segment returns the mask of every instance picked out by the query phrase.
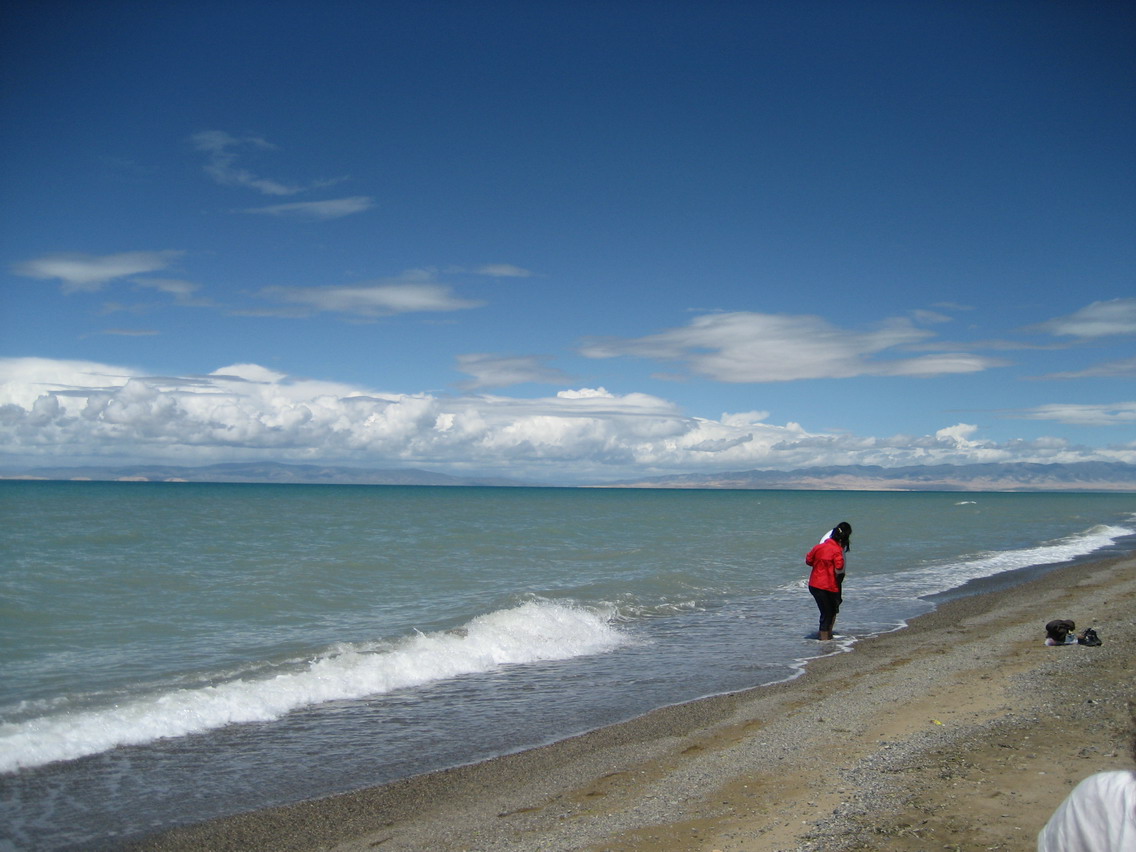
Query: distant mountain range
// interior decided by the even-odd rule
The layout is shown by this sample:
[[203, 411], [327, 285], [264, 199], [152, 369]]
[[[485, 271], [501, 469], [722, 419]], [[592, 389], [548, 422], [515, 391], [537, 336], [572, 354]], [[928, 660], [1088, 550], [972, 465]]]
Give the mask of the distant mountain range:
[[226, 463], [198, 466], [152, 465], [131, 465], [115, 467], [88, 466], [78, 467], [42, 467], [0, 474], [0, 479], [183, 482], [406, 485], [465, 486], [520, 486], [531, 484], [506, 478], [462, 477], [413, 469], [378, 470], [337, 466], [259, 462], [255, 463]]
[[[1063, 464], [993, 463], [987, 464], [886, 467], [856, 465], [805, 468], [788, 471], [762, 470], [665, 476], [593, 484], [587, 487], [678, 489], [857, 490], [903, 491], [1095, 491], [1136, 492], [1136, 465], [1122, 463], [1084, 462]], [[525, 486], [542, 484], [500, 477], [464, 477], [413, 469], [377, 470], [339, 466], [264, 462], [215, 464], [202, 466], [132, 465], [113, 467], [41, 467], [0, 473], [0, 479], [246, 483], [472, 486]]]
[[997, 463], [958, 465], [907, 466], [891, 468], [857, 465], [806, 468], [787, 471], [762, 470], [656, 477], [611, 483], [605, 487], [644, 488], [669, 488], [930, 491], [1136, 491], [1136, 464], [1097, 462], [1080, 462], [1064, 464]]

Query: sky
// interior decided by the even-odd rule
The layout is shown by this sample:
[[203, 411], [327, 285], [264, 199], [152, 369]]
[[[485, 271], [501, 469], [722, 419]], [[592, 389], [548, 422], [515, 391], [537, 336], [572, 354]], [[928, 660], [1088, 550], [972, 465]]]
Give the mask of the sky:
[[1001, 2], [529, 0], [525, 2], [10, 0], [0, 14], [0, 469], [51, 465], [270, 461], [426, 470], [567, 484], [667, 475], [844, 464], [1136, 461], [1136, 2]]

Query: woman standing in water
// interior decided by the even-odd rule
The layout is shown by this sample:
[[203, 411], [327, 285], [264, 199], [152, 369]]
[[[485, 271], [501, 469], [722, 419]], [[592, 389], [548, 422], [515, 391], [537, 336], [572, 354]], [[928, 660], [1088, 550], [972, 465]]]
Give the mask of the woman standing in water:
[[808, 584], [809, 590], [816, 601], [820, 614], [818, 640], [831, 640], [833, 626], [842, 601], [842, 586], [845, 569], [845, 554], [850, 548], [851, 525], [847, 522], [841, 522], [806, 554], [805, 561], [812, 569]]

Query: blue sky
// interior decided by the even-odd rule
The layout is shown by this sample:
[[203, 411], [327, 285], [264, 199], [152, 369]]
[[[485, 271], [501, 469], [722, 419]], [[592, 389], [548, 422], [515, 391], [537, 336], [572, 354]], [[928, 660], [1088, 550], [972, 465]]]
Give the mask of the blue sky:
[[0, 466], [151, 461], [187, 464], [267, 459], [507, 475], [563, 484], [662, 474], [819, 465], [1136, 460], [1136, 4], [1107, 2], [208, 2], [16, 2], [0, 12], [3, 82], [0, 193]]

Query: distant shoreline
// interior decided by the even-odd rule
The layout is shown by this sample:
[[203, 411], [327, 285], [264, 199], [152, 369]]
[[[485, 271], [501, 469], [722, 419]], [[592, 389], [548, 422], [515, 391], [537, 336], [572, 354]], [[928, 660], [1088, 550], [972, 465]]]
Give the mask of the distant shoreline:
[[372, 469], [330, 465], [259, 462], [188, 466], [153, 464], [92, 466], [12, 467], [0, 472], [0, 481], [84, 481], [371, 485], [399, 485], [678, 490], [778, 490], [1001, 493], [1136, 493], [1136, 464], [1089, 462], [1062, 464], [989, 463], [985, 464], [911, 466], [892, 468], [855, 465], [788, 470], [757, 470], [683, 475], [603, 482], [549, 483], [489, 475], [462, 476], [417, 469]]

